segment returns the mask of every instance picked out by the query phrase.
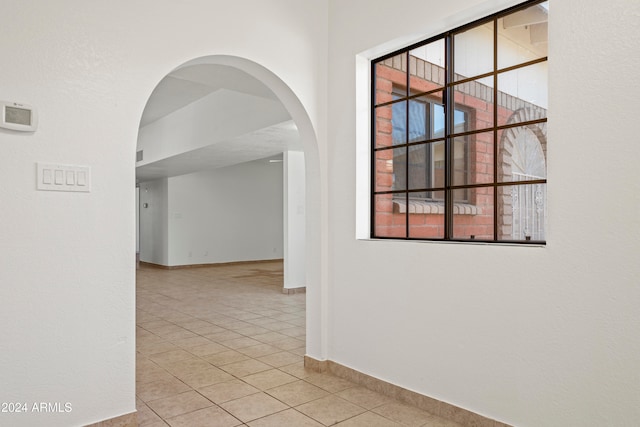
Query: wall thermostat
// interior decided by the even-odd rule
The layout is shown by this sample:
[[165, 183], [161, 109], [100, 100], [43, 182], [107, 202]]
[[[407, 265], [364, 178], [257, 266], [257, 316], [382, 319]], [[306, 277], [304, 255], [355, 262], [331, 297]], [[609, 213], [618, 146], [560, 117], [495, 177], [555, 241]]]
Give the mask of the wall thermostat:
[[17, 131], [32, 132], [36, 131], [38, 118], [36, 109], [29, 105], [12, 102], [0, 101], [0, 128], [3, 128]]

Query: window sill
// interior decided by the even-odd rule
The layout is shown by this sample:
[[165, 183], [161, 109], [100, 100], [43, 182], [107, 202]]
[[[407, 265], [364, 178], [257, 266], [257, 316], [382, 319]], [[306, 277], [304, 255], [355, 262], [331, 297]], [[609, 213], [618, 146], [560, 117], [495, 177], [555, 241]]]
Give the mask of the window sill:
[[[410, 200], [408, 204], [408, 214], [444, 214], [444, 202], [434, 202], [414, 200]], [[481, 213], [481, 209], [474, 205], [463, 203], [454, 203], [453, 215], [476, 215]], [[393, 213], [407, 213], [407, 205], [405, 201], [397, 200], [393, 200]]]

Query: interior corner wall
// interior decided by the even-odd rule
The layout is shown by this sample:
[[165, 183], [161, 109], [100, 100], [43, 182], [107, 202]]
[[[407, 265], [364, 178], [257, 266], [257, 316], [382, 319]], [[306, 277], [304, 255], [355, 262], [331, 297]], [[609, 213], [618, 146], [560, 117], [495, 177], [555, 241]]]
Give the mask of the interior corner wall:
[[168, 265], [172, 266], [277, 259], [283, 259], [283, 181], [282, 162], [272, 163], [264, 159], [237, 165], [168, 178]]
[[365, 119], [356, 127], [357, 118], [367, 118], [370, 80], [356, 80], [356, 55], [371, 59], [518, 3], [500, 0], [451, 0], [444, 2], [417, 0], [330, 0], [329, 41], [329, 229], [330, 276], [328, 297], [329, 338], [328, 359], [397, 385], [515, 426], [635, 426], [640, 418], [640, 338], [640, 262], [640, 241], [637, 107], [640, 40], [637, 35], [640, 3], [623, 0], [606, 2], [571, 0], [549, 1], [548, 241], [545, 247], [395, 241], [355, 240], [357, 221], [367, 221], [368, 209], [363, 209], [364, 216], [356, 216], [356, 183], [368, 194], [366, 166], [354, 173], [355, 165], [369, 163], [370, 123]]

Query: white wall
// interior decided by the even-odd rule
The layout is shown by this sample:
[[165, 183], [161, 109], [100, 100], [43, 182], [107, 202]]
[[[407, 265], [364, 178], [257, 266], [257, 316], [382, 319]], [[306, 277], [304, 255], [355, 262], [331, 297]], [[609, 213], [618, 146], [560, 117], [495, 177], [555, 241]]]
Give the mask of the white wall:
[[283, 205], [284, 215], [284, 288], [295, 288], [306, 287], [305, 250], [306, 245], [305, 198], [305, 181], [304, 152], [288, 151], [283, 154], [283, 165], [284, 183], [283, 187], [284, 201]]
[[[517, 426], [632, 426], [640, 420], [640, 309], [640, 264], [637, 259], [640, 247], [640, 178], [638, 170], [637, 99], [640, 94], [637, 71], [640, 64], [638, 30], [640, 3], [621, 0], [607, 2], [568, 0], [551, 2], [549, 70], [549, 215], [548, 244], [545, 248], [356, 240], [356, 222], [368, 223], [368, 209], [356, 218], [355, 199], [368, 191], [368, 98], [367, 61], [356, 61], [357, 54], [373, 57], [511, 5], [513, 1], [452, 0], [447, 2], [360, 0], [330, 1], [329, 134], [330, 223], [329, 338], [328, 359], [418, 392]], [[356, 64], [364, 64], [364, 78], [356, 88]], [[356, 90], [364, 99], [355, 99]]]
[[[36, 105], [40, 114], [40, 126], [34, 135], [0, 131], [0, 299], [0, 401], [72, 402], [73, 412], [63, 414], [0, 414], [0, 424], [15, 426], [58, 426], [83, 425], [135, 411], [135, 256], [134, 158], [140, 116], [153, 89], [168, 72], [190, 59], [213, 55], [244, 59], [245, 71], [265, 77], [268, 86], [279, 94], [301, 132], [308, 156], [310, 179], [314, 247], [312, 276], [319, 290], [326, 249], [320, 238], [321, 227], [326, 227], [326, 187], [320, 178], [323, 167], [326, 119], [327, 3], [292, 0], [187, 1], [155, 0], [94, 2], [25, 0], [18, 2], [3, 2], [0, 17], [0, 90], [2, 99]], [[86, 165], [92, 167], [93, 189], [89, 194], [35, 191], [35, 163], [39, 161]], [[309, 335], [313, 352], [319, 353], [320, 311], [310, 309]]]
[[217, 263], [257, 260], [283, 259], [283, 180], [282, 163], [270, 163], [264, 159], [238, 165], [169, 178], [169, 195], [168, 214], [169, 218], [168, 265], [174, 266], [179, 265]]

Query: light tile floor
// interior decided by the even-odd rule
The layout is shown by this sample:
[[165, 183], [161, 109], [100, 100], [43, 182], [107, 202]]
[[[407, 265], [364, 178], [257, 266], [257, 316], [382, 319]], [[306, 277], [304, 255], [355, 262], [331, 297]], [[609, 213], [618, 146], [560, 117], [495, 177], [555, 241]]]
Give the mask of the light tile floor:
[[307, 427], [336, 425], [346, 427], [428, 426], [454, 427], [458, 425], [331, 375], [307, 370], [303, 365], [305, 350], [305, 294], [286, 295], [282, 293], [282, 262], [271, 262], [171, 270], [164, 270], [142, 266], [137, 272], [137, 403], [139, 425], [147, 427], [208, 427], [250, 426], [255, 427]]

